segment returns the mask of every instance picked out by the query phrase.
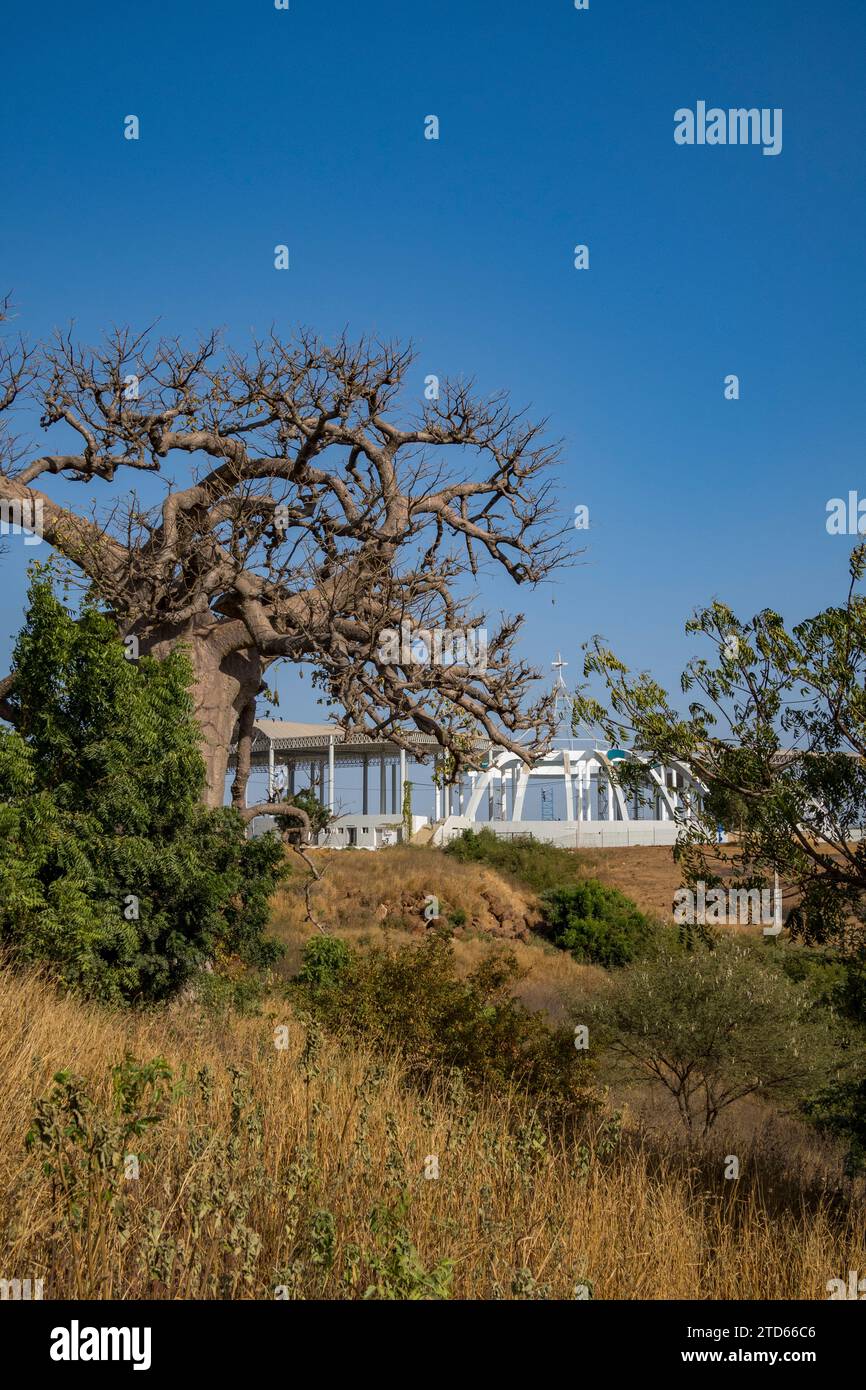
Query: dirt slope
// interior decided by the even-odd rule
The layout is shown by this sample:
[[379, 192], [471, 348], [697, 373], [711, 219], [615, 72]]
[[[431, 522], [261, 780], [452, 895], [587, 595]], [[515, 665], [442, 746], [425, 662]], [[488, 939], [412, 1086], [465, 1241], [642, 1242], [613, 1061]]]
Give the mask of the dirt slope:
[[576, 852], [588, 876], [595, 877], [605, 884], [617, 888], [635, 902], [640, 909], [658, 916], [664, 920], [670, 920], [675, 891], [682, 885], [682, 870], [675, 862], [670, 848], [661, 846], [634, 846]]
[[[315, 851], [310, 855], [323, 879], [310, 890], [313, 915], [333, 933], [350, 941], [390, 942], [394, 945], [420, 940], [431, 927], [423, 912], [436, 897], [441, 921], [452, 927], [456, 962], [467, 971], [478, 963], [493, 943], [513, 952], [527, 975], [516, 993], [532, 1008], [542, 1009], [558, 1022], [568, 1016], [569, 999], [576, 986], [589, 980], [604, 979], [601, 969], [579, 964], [535, 933], [542, 920], [538, 900], [530, 890], [509, 882], [484, 864], [460, 862], [437, 849], [413, 846], [388, 848], [377, 851]], [[278, 970], [289, 977], [298, 971], [304, 944], [318, 932], [306, 915], [303, 890], [307, 872], [302, 862], [295, 858], [293, 875], [274, 902], [270, 928], [286, 950]]]

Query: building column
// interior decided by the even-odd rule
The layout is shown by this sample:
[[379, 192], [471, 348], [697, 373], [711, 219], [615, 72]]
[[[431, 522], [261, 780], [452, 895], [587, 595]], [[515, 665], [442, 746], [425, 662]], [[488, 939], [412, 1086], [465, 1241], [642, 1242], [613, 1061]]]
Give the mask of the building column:
[[387, 794], [386, 771], [386, 763], [384, 755], [380, 755], [379, 802], [379, 814], [383, 815], [387, 814]]
[[366, 816], [368, 813], [368, 782], [369, 760], [368, 754], [364, 753], [362, 756], [362, 814]]
[[273, 801], [274, 785], [274, 753], [273, 744], [269, 739], [268, 746], [268, 781], [267, 786], [268, 794], [267, 799], [269, 803]]
[[328, 752], [328, 810], [333, 817], [335, 811], [335, 762], [334, 741], [333, 736], [329, 739]]
[[293, 758], [288, 764], [288, 792], [289, 796], [293, 797], [295, 792], [295, 761]]
[[405, 786], [407, 779], [407, 761], [405, 749], [401, 748], [399, 754], [399, 773], [400, 795], [400, 813], [402, 818], [403, 801], [405, 794]]
[[392, 805], [391, 809], [393, 814], [398, 814], [397, 773], [398, 769], [396, 760], [391, 762], [391, 795]]
[[[574, 789], [571, 768], [570, 754], [569, 750], [563, 750], [563, 768], [566, 810], [566, 821], [570, 823], [575, 820], [574, 803]], [[580, 791], [582, 785], [581, 770], [579, 763], [576, 770], [578, 790], [578, 810], [577, 819], [581, 820]]]

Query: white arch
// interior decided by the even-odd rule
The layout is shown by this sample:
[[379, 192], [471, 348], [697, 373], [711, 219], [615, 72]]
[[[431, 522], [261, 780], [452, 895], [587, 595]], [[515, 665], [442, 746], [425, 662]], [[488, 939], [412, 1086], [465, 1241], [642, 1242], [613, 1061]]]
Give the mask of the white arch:
[[[606, 812], [608, 823], [616, 819], [615, 808], [619, 809], [619, 821], [626, 824], [635, 820], [631, 812], [631, 798], [626, 798], [612, 762], [605, 752], [593, 746], [581, 748], [554, 748], [536, 764], [528, 767], [517, 754], [507, 750], [495, 750], [484, 770], [475, 776], [461, 819], [478, 823], [480, 810], [487, 803], [495, 782], [501, 787], [503, 796], [507, 797], [507, 781], [511, 780], [513, 801], [509, 825], [517, 825], [524, 820], [525, 800], [531, 779], [546, 780], [562, 778], [565, 796], [566, 816], [563, 825], [592, 821], [592, 779], [599, 788], [604, 777], [608, 791]], [[662, 824], [693, 818], [696, 800], [706, 790], [692, 775], [686, 764], [674, 759], [667, 766], [652, 765], [646, 757], [631, 752], [628, 757], [639, 762], [669, 818], [657, 823]], [[668, 787], [665, 775], [666, 766], [676, 772], [679, 785], [675, 790]], [[499, 805], [507, 810], [507, 801], [500, 798]], [[656, 820], [653, 816], [641, 824], [650, 824]], [[677, 807], [677, 791], [682, 804]]]

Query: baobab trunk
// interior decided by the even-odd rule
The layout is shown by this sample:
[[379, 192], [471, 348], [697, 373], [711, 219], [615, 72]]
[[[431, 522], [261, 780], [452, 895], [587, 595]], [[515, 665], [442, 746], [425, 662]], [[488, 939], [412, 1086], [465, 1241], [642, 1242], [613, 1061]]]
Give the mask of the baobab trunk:
[[254, 695], [259, 683], [250, 686], [218, 666], [211, 669], [196, 669], [196, 676], [192, 691], [196, 717], [201, 733], [201, 750], [206, 770], [205, 804], [210, 807], [223, 806], [229, 754], [232, 737], [240, 712]]
[[262, 685], [262, 662], [257, 653], [235, 652], [225, 655], [217, 653], [207, 637], [186, 632], [169, 636], [162, 634], [146, 650], [159, 660], [179, 646], [185, 649], [193, 669], [192, 699], [201, 737], [201, 751], [206, 771], [204, 804], [211, 808], [223, 806], [225, 798], [225, 785], [230, 747], [237, 723], [244, 710], [248, 711]]

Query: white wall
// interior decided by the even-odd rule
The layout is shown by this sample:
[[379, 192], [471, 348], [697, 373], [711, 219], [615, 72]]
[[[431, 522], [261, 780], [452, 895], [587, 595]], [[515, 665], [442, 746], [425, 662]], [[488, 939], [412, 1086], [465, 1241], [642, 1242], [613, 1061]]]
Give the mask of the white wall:
[[447, 819], [434, 835], [434, 844], [444, 844], [460, 835], [464, 829], [489, 829], [499, 835], [515, 836], [529, 835], [538, 840], [569, 848], [590, 847], [600, 848], [639, 845], [672, 845], [677, 841], [678, 828], [676, 822], [646, 821], [612, 822], [600, 821], [571, 823], [548, 821], [498, 821], [491, 823], [473, 823], [466, 818], [453, 816]]

